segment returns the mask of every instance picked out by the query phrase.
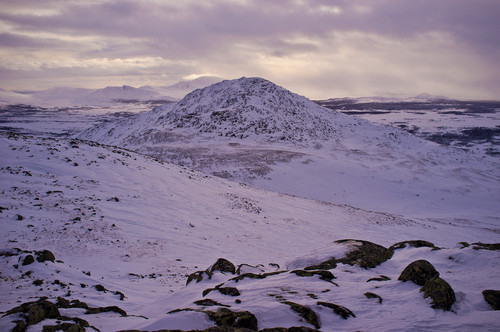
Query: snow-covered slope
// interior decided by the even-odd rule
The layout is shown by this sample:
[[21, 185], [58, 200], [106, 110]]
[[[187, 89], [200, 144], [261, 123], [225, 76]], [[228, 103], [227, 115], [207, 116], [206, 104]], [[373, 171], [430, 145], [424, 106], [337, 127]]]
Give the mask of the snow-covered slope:
[[[324, 331], [432, 329], [438, 331], [463, 330], [495, 330], [499, 317], [485, 301], [481, 291], [495, 288], [500, 263], [498, 251], [472, 249], [490, 247], [478, 244], [468, 247], [462, 242], [499, 242], [498, 225], [460, 223], [450, 224], [432, 220], [413, 220], [397, 216], [290, 196], [254, 188], [171, 164], [164, 163], [123, 149], [77, 140], [62, 140], [0, 134], [0, 237], [1, 291], [0, 311], [6, 313], [0, 319], [0, 330], [10, 331], [17, 321], [32, 322], [28, 331], [41, 331], [43, 325], [55, 325], [67, 322], [82, 324], [82, 318], [101, 331], [128, 329], [150, 330], [169, 329], [201, 329], [216, 325], [206, 312], [226, 308], [236, 312], [248, 311], [255, 316], [259, 329], [296, 326], [319, 327]], [[311, 276], [304, 272], [292, 272], [333, 257], [340, 259], [364, 243], [357, 241], [332, 242], [344, 238], [367, 240], [388, 247], [399, 241], [419, 239], [430, 241], [443, 249], [396, 246], [390, 259], [373, 268], [366, 269], [343, 261]], [[399, 275], [408, 264], [419, 259], [429, 260], [454, 290], [457, 299], [449, 312], [433, 308], [414, 283], [398, 281]], [[201, 273], [201, 282], [193, 281], [186, 286], [186, 275], [210, 267], [220, 256], [242, 265], [238, 274], [213, 269], [212, 279], [207, 279], [208, 273]], [[41, 307], [49, 308], [47, 301], [58, 304], [59, 313], [38, 321], [33, 313]], [[303, 318], [293, 308], [291, 302], [306, 306], [315, 312], [317, 322]], [[339, 305], [352, 311], [355, 317], [349, 315], [344, 319], [320, 302]], [[26, 313], [8, 311], [22, 303], [37, 301], [42, 295], [48, 298], [39, 305], [25, 305]], [[50, 250], [56, 259], [42, 255], [44, 250]], [[241, 295], [232, 297], [233, 288], [237, 288]], [[61, 316], [79, 318], [65, 322]], [[383, 302], [369, 296], [380, 295]]]
[[242, 78], [237, 80], [225, 81], [191, 93], [176, 104], [159, 107], [148, 113], [92, 128], [80, 134], [80, 138], [121, 146], [165, 160], [171, 161], [213, 174], [278, 192], [335, 203], [347, 204], [366, 209], [400, 214], [411, 218], [430, 217], [449, 222], [499, 221], [499, 163], [490, 158], [480, 159], [470, 153], [437, 145], [417, 138], [406, 132], [387, 126], [376, 125], [364, 120], [329, 110], [270, 82], [260, 78]]

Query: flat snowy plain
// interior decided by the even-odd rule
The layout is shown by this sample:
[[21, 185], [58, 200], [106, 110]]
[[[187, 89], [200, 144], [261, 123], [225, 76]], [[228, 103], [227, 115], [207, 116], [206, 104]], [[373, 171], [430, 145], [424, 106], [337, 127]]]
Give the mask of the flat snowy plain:
[[[85, 127], [108, 121], [117, 116], [129, 122], [130, 114], [145, 111], [139, 103], [76, 109], [71, 112], [51, 110], [48, 117], [41, 108], [23, 119], [11, 109], [2, 118], [4, 129], [0, 136], [0, 214], [1, 230], [0, 311], [5, 312], [25, 302], [36, 301], [43, 296], [55, 303], [59, 297], [85, 302], [90, 307], [119, 306], [127, 316], [114, 312], [87, 314], [85, 308], [60, 308], [61, 315], [85, 319], [92, 326], [84, 330], [93, 331], [183, 329], [204, 329], [215, 325], [203, 311], [214, 311], [226, 305], [233, 311], [250, 311], [257, 319], [259, 328], [305, 326], [326, 331], [496, 331], [500, 323], [500, 314], [484, 301], [482, 290], [499, 289], [500, 252], [473, 243], [498, 243], [500, 238], [499, 215], [499, 165], [496, 158], [479, 152], [467, 153], [450, 148], [412, 146], [415, 152], [377, 158], [377, 151], [354, 149], [346, 143], [326, 154], [317, 148], [300, 148], [273, 144], [274, 149], [301, 155], [275, 164], [265, 177], [251, 179], [253, 186], [210, 175], [217, 167], [204, 173], [116, 147], [67, 137]], [[334, 243], [342, 239], [356, 239], [374, 242], [387, 248], [400, 241], [425, 240], [440, 248], [403, 246], [394, 250], [390, 259], [370, 269], [342, 262], [330, 270], [336, 279], [324, 280], [317, 275], [302, 277], [292, 272], [334, 257], [338, 259], [360, 246], [361, 242]], [[450, 311], [432, 308], [415, 283], [398, 281], [398, 277], [408, 264], [419, 259], [428, 260], [455, 291], [456, 300]], [[205, 272], [201, 281], [186, 283], [188, 274], [207, 269], [221, 257], [241, 266], [239, 276], [249, 273], [263, 277], [235, 280], [238, 274], [214, 271], [210, 280]], [[56, 260], [23, 265], [26, 256], [45, 249], [54, 253]], [[318, 325], [295, 312], [286, 301], [306, 306], [316, 312]], [[257, 146], [236, 140], [214, 145], [227, 152]], [[345, 319], [318, 302], [334, 303], [351, 310], [354, 315]], [[10, 331], [22, 314], [12, 314], [0, 318], [0, 329]], [[56, 325], [59, 319], [53, 318], [29, 326], [27, 331], [41, 331], [43, 326]], [[237, 287], [240, 296], [228, 296], [216, 289]], [[383, 301], [363, 295], [367, 292], [379, 295]], [[219, 305], [208, 302], [193, 303], [203, 299], [211, 299]]]

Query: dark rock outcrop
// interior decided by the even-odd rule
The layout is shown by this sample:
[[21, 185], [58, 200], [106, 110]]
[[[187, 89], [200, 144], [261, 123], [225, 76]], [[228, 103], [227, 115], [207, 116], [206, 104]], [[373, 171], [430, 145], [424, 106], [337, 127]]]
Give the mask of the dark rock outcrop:
[[256, 318], [251, 312], [245, 311], [236, 312], [226, 308], [221, 308], [214, 312], [210, 311], [204, 311], [207, 315], [209, 319], [213, 321], [219, 326], [224, 327], [245, 328], [257, 331], [258, 329], [258, 323]]
[[432, 243], [427, 241], [421, 240], [409, 240], [407, 241], [403, 241], [396, 243], [389, 247], [389, 250], [395, 250], [405, 248], [408, 244], [408, 246], [416, 248], [425, 247], [434, 248], [432, 249], [436, 250], [440, 249], [437, 247]]
[[382, 246], [368, 241], [347, 239], [345, 240], [339, 240], [334, 242], [339, 243], [351, 243], [357, 246], [356, 248], [347, 253], [346, 257], [337, 260], [336, 262], [351, 265], [357, 265], [363, 268], [367, 269], [375, 267], [391, 258], [394, 252]]

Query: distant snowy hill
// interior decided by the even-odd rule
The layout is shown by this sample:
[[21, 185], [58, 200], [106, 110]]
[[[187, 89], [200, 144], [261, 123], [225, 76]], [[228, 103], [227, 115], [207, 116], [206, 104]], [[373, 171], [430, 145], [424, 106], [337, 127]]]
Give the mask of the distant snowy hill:
[[474, 154], [441, 146], [418, 138], [406, 132], [387, 126], [376, 125], [362, 119], [332, 111], [261, 78], [242, 78], [237, 80], [224, 81], [192, 92], [176, 104], [161, 106], [147, 113], [94, 127], [80, 134], [79, 138], [120, 146], [165, 160], [188, 166], [209, 173], [270, 190], [328, 202], [346, 204], [365, 209], [403, 215], [410, 218], [433, 218], [445, 222], [498, 222], [500, 193], [498, 189], [499, 163], [488, 157], [476, 158]]
[[72, 88], [73, 87], [58, 87], [44, 90], [21, 93], [0, 89], [0, 105], [17, 104], [25, 104], [48, 107], [88, 106], [101, 105], [109, 105], [119, 103], [153, 103], [157, 105], [161, 102], [165, 103], [178, 100], [183, 97], [188, 93], [196, 89], [202, 88], [222, 80], [221, 78], [213, 76], [204, 76], [191, 80], [186, 80], [167, 86], [145, 86], [137, 88], [125, 85], [118, 87], [114, 86], [110, 86], [100, 89]]
[[164, 95], [179, 99], [183, 98], [186, 95], [194, 90], [206, 87], [213, 84], [217, 83], [223, 80], [221, 77], [213, 76], [202, 76], [195, 79], [190, 80], [186, 80], [180, 81], [174, 84], [166, 86], [145, 86], [141, 88], [151, 89], [160, 93]]

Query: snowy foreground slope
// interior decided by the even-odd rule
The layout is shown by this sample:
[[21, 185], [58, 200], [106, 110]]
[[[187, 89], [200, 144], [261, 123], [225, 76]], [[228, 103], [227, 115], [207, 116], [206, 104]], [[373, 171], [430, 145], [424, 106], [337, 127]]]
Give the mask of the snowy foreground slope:
[[[41, 331], [43, 326], [70, 324], [85, 326], [87, 331], [184, 329], [203, 329], [223, 323], [221, 317], [236, 315], [233, 321], [225, 320], [226, 325], [260, 328], [301, 326], [329, 331], [409, 331], [422, 330], [445, 331], [493, 331], [497, 329], [500, 317], [483, 298], [483, 290], [498, 289], [500, 251], [483, 243], [499, 242], [498, 224], [485, 225], [467, 222], [449, 223], [426, 218], [413, 219], [346, 206], [289, 196], [247, 186], [133, 153], [122, 149], [79, 140], [63, 140], [0, 134], [0, 217], [1, 229], [0, 274], [1, 310], [0, 330], [9, 331], [22, 324], [30, 324], [27, 331]], [[455, 300], [447, 310], [432, 308], [437, 300], [426, 299], [414, 282], [397, 280], [406, 266], [420, 258], [429, 261], [454, 291]], [[439, 250], [426, 242], [390, 246], [400, 241], [417, 239], [431, 241]], [[225, 260], [213, 266], [220, 256], [240, 267], [235, 272]], [[334, 241], [343, 239], [359, 239], [379, 244], [357, 241]], [[186, 286], [188, 274], [192, 281]]]
[[362, 119], [332, 111], [261, 78], [242, 78], [237, 80], [226, 81], [192, 92], [176, 104], [165, 105], [146, 113], [91, 128], [80, 134], [79, 138], [120, 146], [167, 161], [187, 166], [204, 172], [277, 192], [335, 203], [347, 204], [369, 210], [398, 214], [411, 218], [430, 218], [453, 223], [468, 222], [478, 223], [485, 227], [498, 224], [500, 212], [499, 201], [500, 166], [497, 159], [446, 147], [417, 138], [406, 132], [387, 126], [376, 125]]

